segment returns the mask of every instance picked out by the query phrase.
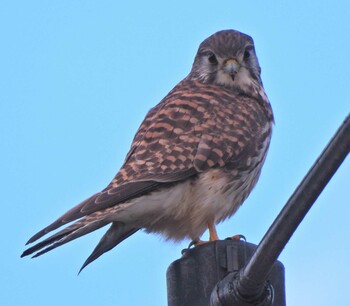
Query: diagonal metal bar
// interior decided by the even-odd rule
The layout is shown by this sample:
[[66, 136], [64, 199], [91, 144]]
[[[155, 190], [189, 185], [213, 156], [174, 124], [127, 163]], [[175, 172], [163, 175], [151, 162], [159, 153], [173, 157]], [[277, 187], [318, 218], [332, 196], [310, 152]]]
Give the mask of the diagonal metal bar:
[[269, 271], [296, 229], [320, 194], [346, 157], [350, 151], [350, 113], [345, 120], [297, 188], [290, 198], [261, 241], [252, 257], [240, 273], [240, 279], [237, 285], [237, 291], [242, 296], [260, 295]]

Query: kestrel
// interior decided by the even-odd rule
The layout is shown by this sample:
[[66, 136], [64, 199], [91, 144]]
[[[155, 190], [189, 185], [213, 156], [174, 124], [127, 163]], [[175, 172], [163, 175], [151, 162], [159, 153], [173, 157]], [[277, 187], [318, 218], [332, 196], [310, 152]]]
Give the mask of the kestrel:
[[41, 255], [72, 240], [110, 224], [109, 228], [92, 253], [84, 263], [82, 269], [98, 257], [141, 229], [150, 232], [161, 233], [166, 239], [179, 240], [188, 238], [198, 243], [202, 234], [208, 227], [211, 241], [218, 240], [215, 225], [234, 214], [250, 193], [257, 181], [269, 147], [273, 122], [273, 113], [260, 77], [261, 71], [256, 54], [252, 37], [234, 30], [224, 30], [214, 34], [201, 43], [188, 76], [175, 86], [161, 102], [149, 111], [134, 137], [131, 147], [121, 168], [112, 181], [104, 190], [95, 194], [70, 210], [51, 224], [29, 239], [28, 243], [32, 243], [48, 233], [70, 222], [75, 222], [28, 249], [21, 256], [25, 256], [37, 252], [34, 257]]

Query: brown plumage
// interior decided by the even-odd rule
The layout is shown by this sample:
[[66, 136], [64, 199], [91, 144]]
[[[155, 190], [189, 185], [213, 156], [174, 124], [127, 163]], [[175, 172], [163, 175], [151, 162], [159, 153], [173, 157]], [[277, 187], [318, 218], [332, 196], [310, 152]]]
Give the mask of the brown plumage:
[[241, 205], [257, 182], [270, 142], [273, 120], [272, 111], [260, 78], [260, 69], [254, 48], [253, 40], [249, 36], [233, 30], [219, 31], [208, 38], [200, 45], [190, 74], [173, 89], [159, 104], [149, 111], [136, 134], [123, 165], [112, 181], [105, 189], [82, 202], [32, 237], [27, 243], [32, 243], [46, 234], [72, 221], [77, 221], [25, 251], [22, 257], [36, 252], [35, 257], [108, 224], [111, 226], [85, 263], [82, 268], [140, 229], [150, 232], [159, 232], [169, 239], [178, 240], [188, 238], [197, 241], [209, 226], [211, 240], [217, 239], [215, 224], [232, 215]]

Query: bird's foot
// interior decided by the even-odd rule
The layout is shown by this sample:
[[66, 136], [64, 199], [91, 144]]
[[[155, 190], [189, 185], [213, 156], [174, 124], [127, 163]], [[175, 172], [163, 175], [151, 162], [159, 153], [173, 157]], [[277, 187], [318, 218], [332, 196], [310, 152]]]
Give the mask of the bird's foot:
[[[213, 241], [217, 241], [215, 240], [210, 240], [206, 241], [206, 240], [195, 239], [193, 240], [189, 243], [188, 247], [182, 250], [181, 253], [182, 255], [192, 248], [197, 246], [206, 244]], [[217, 240], [219, 240], [218, 238]]]
[[211, 241], [206, 241], [198, 239], [194, 239], [196, 240], [192, 240], [189, 244], [187, 249], [189, 249], [196, 246], [204, 244], [209, 242]]
[[232, 236], [225, 239], [226, 240], [228, 240], [241, 241], [241, 240], [246, 242], [246, 240], [245, 236], [241, 234], [237, 234], [237, 235]]
[[[189, 248], [193, 246], [194, 246], [202, 245], [213, 241], [217, 241], [215, 240], [211, 240], [205, 241], [207, 240], [203, 240], [197, 239], [199, 240], [195, 240], [191, 241], [190, 245], [189, 243]], [[218, 238], [217, 240], [219, 240]]]
[[[187, 248], [183, 249], [181, 252], [182, 255], [192, 248], [193, 247], [194, 247], [206, 244], [214, 241], [218, 241], [219, 239], [220, 238], [216, 237], [213, 239], [207, 240], [209, 241], [199, 239], [195, 239], [191, 241]], [[226, 240], [242, 241], [246, 242], [246, 240], [245, 236], [241, 234], [237, 234], [237, 235], [232, 236], [225, 239]], [[218, 239], [215, 239], [216, 238]]]
[[[214, 236], [210, 236], [210, 238], [208, 241], [199, 239], [192, 240], [188, 247], [189, 248], [191, 248], [193, 246], [197, 246], [205, 244], [211, 242], [220, 240], [218, 236], [216, 235], [212, 235]], [[237, 234], [237, 235], [232, 236], [225, 239], [226, 240], [232, 240], [239, 241], [241, 240], [246, 241], [246, 240], [245, 236], [241, 234]]]

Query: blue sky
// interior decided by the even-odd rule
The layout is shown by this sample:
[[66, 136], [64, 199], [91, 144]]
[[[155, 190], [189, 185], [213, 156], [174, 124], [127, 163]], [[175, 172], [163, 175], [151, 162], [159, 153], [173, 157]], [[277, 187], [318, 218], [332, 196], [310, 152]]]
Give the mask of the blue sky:
[[[0, 299], [3, 305], [51, 306], [60, 305], [166, 305], [165, 271], [169, 264], [180, 256], [180, 252], [189, 242], [177, 244], [162, 241], [160, 237], [139, 232], [88, 267], [77, 277], [78, 270], [103, 233], [99, 231], [34, 260], [19, 258], [26, 239], [77, 203], [106, 186], [120, 167], [135, 132], [147, 111], [164, 97], [189, 71], [199, 43], [217, 30], [232, 28], [248, 34], [254, 38], [265, 88], [274, 110], [276, 122], [269, 154], [260, 180], [253, 193], [235, 216], [218, 227], [219, 235], [223, 238], [239, 233], [244, 234], [249, 242], [257, 244], [295, 188], [350, 110], [350, 59], [350, 4], [347, 0], [331, 1], [176, 1], [168, 3], [161, 1], [34, 1], [2, 0], [0, 4], [0, 99], [1, 175], [2, 197]], [[350, 207], [349, 203], [350, 163], [349, 157], [326, 188], [279, 258], [286, 267], [286, 292], [288, 305], [350, 305], [348, 293], [350, 246]]]

